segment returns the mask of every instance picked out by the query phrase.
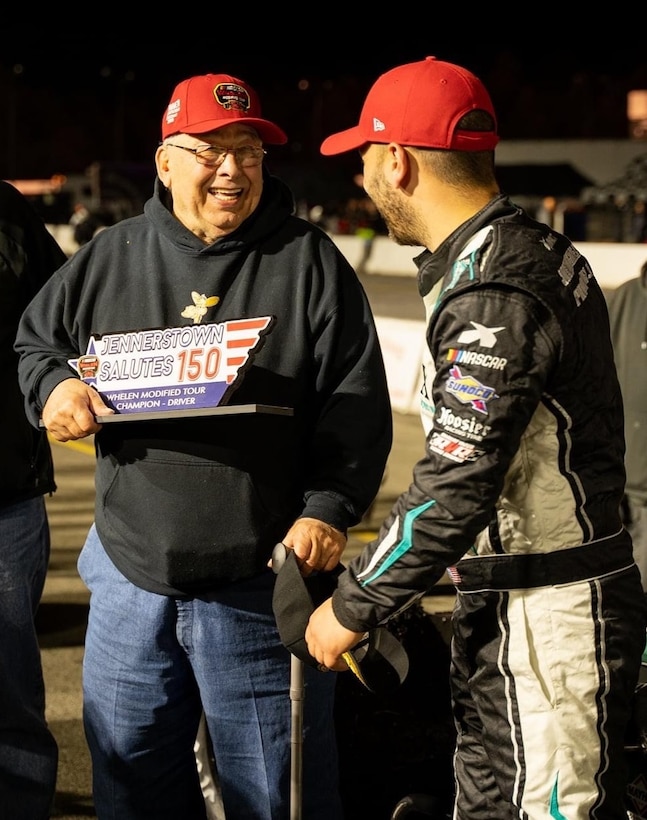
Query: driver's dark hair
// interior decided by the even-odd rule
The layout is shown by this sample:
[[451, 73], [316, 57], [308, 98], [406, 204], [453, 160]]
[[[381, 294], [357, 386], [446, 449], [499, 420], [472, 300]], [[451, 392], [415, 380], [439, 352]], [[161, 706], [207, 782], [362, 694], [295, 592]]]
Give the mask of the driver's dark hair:
[[[494, 150], [480, 151], [468, 151], [425, 149], [419, 149], [422, 162], [427, 165], [440, 180], [456, 187], [467, 189], [475, 186], [484, 187], [496, 187], [495, 166], [495, 157]], [[496, 130], [496, 124], [491, 114], [481, 109], [468, 112], [459, 120], [457, 128], [469, 131], [485, 131], [490, 132]]]

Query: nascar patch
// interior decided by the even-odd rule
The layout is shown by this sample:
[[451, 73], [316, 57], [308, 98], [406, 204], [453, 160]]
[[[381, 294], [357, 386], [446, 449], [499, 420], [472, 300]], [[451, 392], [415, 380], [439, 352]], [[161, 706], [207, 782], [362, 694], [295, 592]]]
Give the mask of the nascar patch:
[[464, 349], [450, 348], [447, 353], [446, 359], [451, 362], [456, 362], [465, 365], [472, 365], [495, 370], [503, 370], [507, 364], [507, 358]]

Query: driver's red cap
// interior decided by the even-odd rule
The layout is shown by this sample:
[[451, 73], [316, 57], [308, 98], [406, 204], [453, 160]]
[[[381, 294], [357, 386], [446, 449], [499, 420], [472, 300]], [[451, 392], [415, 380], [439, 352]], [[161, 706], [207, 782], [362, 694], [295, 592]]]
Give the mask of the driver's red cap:
[[[405, 146], [464, 151], [481, 151], [494, 149], [499, 140], [496, 130], [496, 117], [490, 96], [481, 81], [466, 68], [428, 56], [424, 60], [399, 66], [380, 76], [368, 92], [357, 126], [330, 136], [323, 141], [320, 151], [325, 155], [333, 155], [357, 149], [368, 143], [397, 143]], [[461, 117], [473, 110], [484, 110], [492, 116], [495, 126], [493, 131], [476, 131], [458, 130], [457, 124]]]

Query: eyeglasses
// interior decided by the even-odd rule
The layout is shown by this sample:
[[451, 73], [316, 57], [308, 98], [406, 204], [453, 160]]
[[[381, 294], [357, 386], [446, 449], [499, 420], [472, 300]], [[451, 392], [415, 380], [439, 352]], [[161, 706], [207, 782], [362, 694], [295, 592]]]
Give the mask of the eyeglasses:
[[249, 145], [244, 145], [237, 148], [231, 148], [220, 146], [205, 146], [196, 148], [192, 148], [180, 145], [169, 143], [165, 144], [171, 147], [176, 147], [193, 154], [197, 162], [206, 166], [213, 167], [219, 167], [224, 161], [228, 153], [232, 154], [237, 164], [241, 167], [254, 167], [260, 165], [267, 152], [262, 148]]

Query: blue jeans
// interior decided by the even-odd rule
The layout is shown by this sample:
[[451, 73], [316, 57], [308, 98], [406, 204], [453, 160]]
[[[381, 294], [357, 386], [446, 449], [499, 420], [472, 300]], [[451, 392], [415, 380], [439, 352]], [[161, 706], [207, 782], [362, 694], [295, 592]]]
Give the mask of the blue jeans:
[[57, 744], [47, 725], [45, 715], [45, 692], [39, 645], [34, 620], [44, 587], [50, 552], [50, 537], [45, 504], [43, 496], [0, 509], [0, 817], [15, 820], [45, 820], [49, 818], [55, 794], [58, 758]]
[[[204, 820], [205, 812], [193, 748], [203, 708], [213, 744], [227, 820], [286, 820], [290, 815], [290, 770], [291, 738], [290, 655], [280, 641], [271, 606], [274, 577], [271, 571], [206, 597], [181, 599], [147, 592], [129, 582], [113, 565], [92, 526], [78, 561], [79, 572], [91, 593], [83, 669], [84, 725], [93, 765], [93, 794], [98, 820]], [[302, 794], [303, 816], [309, 820], [336, 820], [342, 816], [338, 785], [338, 767], [333, 712], [336, 675], [306, 667], [304, 677]]]

